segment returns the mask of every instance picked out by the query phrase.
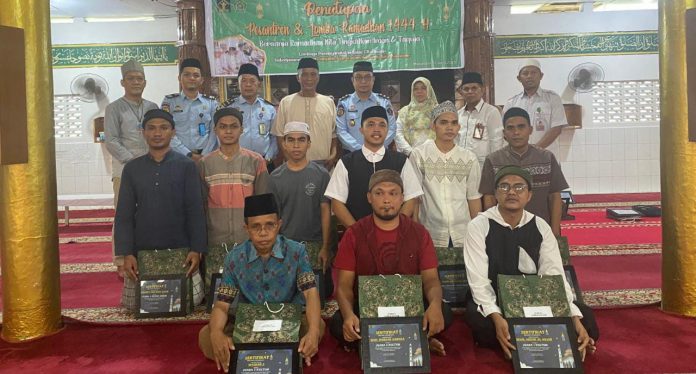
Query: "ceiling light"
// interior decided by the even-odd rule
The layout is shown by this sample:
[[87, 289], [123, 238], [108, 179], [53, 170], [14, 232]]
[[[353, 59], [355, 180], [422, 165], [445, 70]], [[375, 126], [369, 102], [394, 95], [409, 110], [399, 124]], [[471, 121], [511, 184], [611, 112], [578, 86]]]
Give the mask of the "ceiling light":
[[50, 21], [52, 24], [65, 23], [74, 23], [74, 18], [72, 17], [52, 17], [51, 16]]
[[539, 4], [535, 5], [512, 5], [510, 8], [510, 13], [513, 14], [529, 14], [533, 13], [538, 9], [544, 5], [542, 4]]
[[98, 22], [137, 22], [154, 21], [156, 17], [150, 16], [140, 16], [136, 17], [84, 17], [85, 22], [89, 22], [93, 23]]

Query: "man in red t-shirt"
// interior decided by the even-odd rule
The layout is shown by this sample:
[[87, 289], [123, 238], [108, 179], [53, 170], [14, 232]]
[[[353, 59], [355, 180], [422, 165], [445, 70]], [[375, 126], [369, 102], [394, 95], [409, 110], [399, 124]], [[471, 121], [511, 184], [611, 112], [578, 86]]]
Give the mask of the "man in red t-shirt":
[[399, 213], [403, 200], [403, 183], [399, 173], [393, 170], [383, 169], [374, 173], [370, 179], [367, 197], [373, 211], [372, 215], [362, 218], [347, 230], [341, 241], [334, 265], [338, 272], [338, 286], [336, 296], [340, 311], [334, 314], [330, 326], [331, 334], [348, 349], [356, 346], [356, 342], [360, 339], [360, 325], [357, 308], [357, 276], [370, 275], [391, 275], [395, 274], [410, 275], [420, 274], [422, 278], [424, 298], [427, 306], [423, 318], [423, 327], [428, 333], [431, 350], [440, 355], [445, 355], [444, 345], [433, 337], [452, 322], [451, 310], [442, 301], [442, 290], [437, 271], [438, 264], [432, 240], [427, 230], [422, 225]]

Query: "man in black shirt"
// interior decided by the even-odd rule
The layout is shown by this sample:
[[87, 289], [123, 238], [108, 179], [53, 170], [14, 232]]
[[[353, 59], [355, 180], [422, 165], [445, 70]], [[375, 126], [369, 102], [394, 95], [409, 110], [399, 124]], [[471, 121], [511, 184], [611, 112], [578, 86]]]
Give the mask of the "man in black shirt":
[[[200, 181], [195, 162], [185, 156], [171, 150], [170, 143], [175, 133], [175, 125], [171, 114], [159, 109], [153, 109], [144, 114], [143, 127], [143, 135], [148, 146], [148, 153], [127, 163], [123, 170], [120, 193], [114, 224], [114, 239], [116, 255], [124, 256], [124, 268], [126, 279], [124, 290], [135, 283], [139, 276], [137, 254], [139, 250], [186, 248], [190, 249], [183, 265], [187, 266], [187, 276], [197, 272], [201, 253], [207, 252], [207, 236]], [[124, 302], [129, 309], [134, 305]]]

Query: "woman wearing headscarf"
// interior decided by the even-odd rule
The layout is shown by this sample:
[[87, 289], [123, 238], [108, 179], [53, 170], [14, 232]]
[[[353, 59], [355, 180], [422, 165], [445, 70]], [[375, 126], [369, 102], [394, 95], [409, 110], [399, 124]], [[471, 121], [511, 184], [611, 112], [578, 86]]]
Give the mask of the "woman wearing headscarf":
[[411, 153], [412, 148], [424, 143], [426, 140], [434, 138], [434, 134], [431, 128], [431, 120], [430, 116], [432, 109], [438, 105], [438, 103], [435, 93], [429, 80], [423, 77], [418, 77], [413, 82], [411, 88], [411, 100], [409, 104], [399, 110], [398, 114], [396, 135], [395, 139], [398, 151], [408, 155]]

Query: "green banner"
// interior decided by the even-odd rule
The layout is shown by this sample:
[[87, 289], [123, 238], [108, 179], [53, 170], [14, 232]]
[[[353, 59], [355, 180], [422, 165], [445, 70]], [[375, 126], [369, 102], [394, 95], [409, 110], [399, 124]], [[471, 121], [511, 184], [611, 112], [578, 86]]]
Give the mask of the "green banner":
[[93, 67], [97, 66], [102, 67], [119, 66], [131, 59], [139, 60], [143, 65], [171, 65], [176, 63], [178, 53], [178, 49], [174, 42], [157, 42], [153, 43], [135, 43], [103, 44], [57, 45], [52, 46], [52, 63], [54, 68], [62, 68]]
[[588, 33], [584, 34], [567, 34], [496, 36], [495, 41], [495, 58], [551, 57], [595, 55], [640, 54], [654, 54], [659, 52], [659, 41], [657, 31], [640, 31], [635, 32]]
[[300, 0], [274, 1], [206, 0], [208, 49], [213, 76], [235, 76], [241, 64], [254, 63], [263, 74], [295, 74], [298, 60], [303, 57], [312, 57], [319, 61], [321, 72], [350, 72], [355, 61], [371, 60], [375, 71], [418, 70], [457, 68], [463, 67], [462, 35], [462, 0]]

